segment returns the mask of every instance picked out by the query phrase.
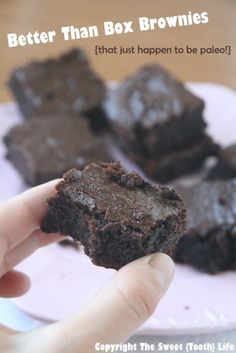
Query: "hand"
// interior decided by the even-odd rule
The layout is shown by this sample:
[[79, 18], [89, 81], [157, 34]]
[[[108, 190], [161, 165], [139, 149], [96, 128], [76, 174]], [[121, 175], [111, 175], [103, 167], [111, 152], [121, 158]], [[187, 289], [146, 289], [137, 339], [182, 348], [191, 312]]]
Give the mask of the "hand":
[[49, 244], [63, 239], [59, 234], [46, 234], [40, 231], [40, 224], [46, 212], [45, 199], [51, 196], [55, 193], [55, 186], [58, 181], [56, 180], [32, 189], [0, 205], [0, 297], [15, 297], [23, 294], [30, 288], [30, 281], [27, 276], [17, 271], [12, 270], [15, 266], [39, 248]]
[[[27, 333], [17, 333], [4, 327], [0, 328], [0, 352], [33, 353], [39, 352], [50, 353], [88, 353], [95, 352], [95, 343], [122, 343], [152, 314], [171, 282], [174, 272], [173, 261], [165, 254], [153, 254], [137, 260], [125, 266], [117, 272], [105, 288], [99, 292], [93, 300], [84, 307], [82, 311], [64, 320]], [[11, 270], [14, 266], [40, 247], [63, 238], [56, 234], [45, 234], [40, 231], [40, 224], [46, 212], [44, 200], [54, 194], [56, 180], [30, 190], [0, 206], [0, 296], [5, 297], [21, 295], [29, 289], [30, 283], [27, 275]]]

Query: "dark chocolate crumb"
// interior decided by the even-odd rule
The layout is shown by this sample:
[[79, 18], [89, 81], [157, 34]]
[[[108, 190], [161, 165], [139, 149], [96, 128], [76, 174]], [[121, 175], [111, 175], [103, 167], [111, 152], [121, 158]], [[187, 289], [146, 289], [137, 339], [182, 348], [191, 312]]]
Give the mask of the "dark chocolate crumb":
[[145, 181], [135, 172], [134, 171], [129, 173], [122, 167], [121, 166], [120, 162], [116, 162], [112, 164], [107, 163], [103, 163], [103, 167], [111, 179], [112, 180], [116, 181], [119, 185], [124, 186], [131, 189], [136, 188], [143, 188], [145, 185]]
[[186, 305], [184, 308], [184, 310], [190, 310], [190, 306]]
[[171, 201], [180, 201], [180, 198], [178, 194], [172, 189], [165, 187], [162, 188], [162, 193], [161, 195], [167, 199]]
[[225, 206], [226, 206], [226, 200], [222, 197], [220, 197], [219, 200], [218, 200], [220, 205]]

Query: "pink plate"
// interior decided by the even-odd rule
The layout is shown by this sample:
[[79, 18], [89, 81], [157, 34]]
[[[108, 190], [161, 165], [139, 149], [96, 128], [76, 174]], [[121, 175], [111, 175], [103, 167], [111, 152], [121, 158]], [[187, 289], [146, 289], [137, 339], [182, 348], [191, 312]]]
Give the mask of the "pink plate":
[[[114, 270], [108, 270], [94, 266], [82, 251], [79, 252], [72, 248], [63, 248], [58, 245], [53, 245], [46, 248], [38, 250], [35, 254], [18, 265], [18, 269], [23, 271], [30, 275], [33, 284], [31, 290], [26, 295], [14, 300], [18, 306], [33, 317], [46, 321], [52, 321], [59, 320], [83, 307], [88, 300], [113, 276]], [[204, 333], [236, 328], [236, 308], [235, 303], [236, 281], [236, 273], [229, 272], [213, 276], [201, 273], [186, 266], [177, 265], [175, 278], [170, 289], [156, 311], [137, 333], [142, 334], [155, 334], [170, 335]], [[217, 141], [224, 145], [236, 142], [236, 93], [222, 86], [205, 83], [190, 83], [189, 88], [206, 101], [205, 117], [209, 126], [208, 131]], [[0, 147], [0, 168], [1, 172], [0, 195], [0, 201], [6, 200], [24, 190], [25, 186], [21, 178], [9, 162], [4, 159], [5, 148], [1, 142]], [[9, 127], [22, 120], [14, 103], [0, 105], [0, 136], [4, 135]]]

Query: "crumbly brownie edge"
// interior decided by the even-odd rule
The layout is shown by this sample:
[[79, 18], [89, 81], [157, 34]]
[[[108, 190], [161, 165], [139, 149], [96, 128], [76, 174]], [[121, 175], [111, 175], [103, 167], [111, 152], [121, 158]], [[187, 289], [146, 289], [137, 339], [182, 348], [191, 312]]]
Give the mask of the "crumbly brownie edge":
[[[57, 232], [71, 236], [80, 241], [84, 247], [86, 255], [89, 255], [94, 264], [117, 269], [129, 262], [148, 253], [159, 251], [164, 251], [170, 255], [180, 236], [184, 233], [186, 213], [182, 201], [178, 203], [179, 211], [177, 216], [167, 217], [165, 221], [159, 222], [143, 237], [143, 242], [140, 244], [140, 235], [145, 230], [135, 227], [131, 224], [122, 224], [118, 222], [113, 222], [105, 219], [103, 213], [97, 214], [81, 206], [77, 207], [66, 197], [63, 191], [63, 186], [68, 174], [66, 174], [63, 180], [57, 186], [57, 195], [47, 201], [48, 205], [48, 214], [42, 225], [42, 230], [46, 232]], [[135, 175], [135, 181], [131, 181], [133, 177], [120, 181], [128, 183], [129, 187], [135, 187], [135, 183], [139, 182]], [[174, 197], [180, 200], [178, 196], [170, 192], [169, 197]], [[65, 218], [65, 212], [71, 216]], [[163, 192], [167, 192], [167, 188], [163, 188]]]

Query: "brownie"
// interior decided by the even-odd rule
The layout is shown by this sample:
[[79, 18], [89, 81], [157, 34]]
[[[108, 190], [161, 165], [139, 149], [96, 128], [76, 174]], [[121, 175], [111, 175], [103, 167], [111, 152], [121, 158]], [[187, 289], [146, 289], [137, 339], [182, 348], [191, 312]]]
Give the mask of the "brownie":
[[191, 143], [202, 135], [206, 125], [202, 115], [204, 106], [204, 102], [187, 90], [184, 85], [156, 63], [142, 68], [132, 76], [128, 78], [115, 89], [111, 90], [108, 94], [104, 104], [107, 115], [112, 127], [113, 131], [120, 146], [129, 156], [139, 150], [158, 155], [176, 148], [180, 148], [188, 143]]
[[58, 232], [63, 235], [69, 235], [80, 242], [84, 248], [85, 253], [89, 256], [94, 264], [108, 268], [118, 269], [131, 261], [147, 254], [159, 251], [170, 254], [184, 231], [185, 227], [185, 209], [182, 201], [175, 191], [167, 187], [156, 187], [145, 181], [135, 172], [128, 173], [119, 162], [114, 163], [93, 163], [87, 166], [82, 172], [74, 169], [69, 171], [63, 176], [63, 180], [56, 186], [57, 194], [47, 201], [48, 211], [41, 228], [45, 233]]
[[187, 230], [184, 236], [180, 240], [175, 250], [174, 258], [177, 262], [189, 264], [204, 272], [214, 274], [223, 271], [236, 269], [236, 179], [232, 180], [208, 182], [205, 181], [191, 188], [179, 188], [178, 190], [185, 201], [187, 212]]
[[71, 168], [83, 169], [84, 166], [91, 162], [110, 161], [111, 159], [107, 151], [103, 141], [99, 136], [95, 136], [90, 130], [86, 120], [80, 117], [69, 115], [51, 115], [46, 119], [34, 119], [27, 121], [23, 124], [12, 128], [5, 137], [4, 140], [7, 147], [7, 157], [17, 169], [24, 179], [27, 184], [32, 186], [37, 185], [55, 178], [61, 177], [64, 172]]
[[180, 149], [174, 150], [162, 156], [158, 157], [150, 157], [144, 158], [142, 162], [139, 162], [140, 165], [146, 174], [146, 175], [155, 180], [161, 183], [166, 183], [176, 178], [192, 173], [196, 171], [200, 168], [207, 157], [217, 155], [219, 149], [218, 145], [214, 143], [210, 137], [206, 135], [202, 135], [204, 136], [198, 141], [191, 144]]
[[217, 163], [209, 172], [206, 177], [207, 180], [231, 179], [236, 178], [236, 144], [234, 144], [222, 150], [219, 156]]
[[96, 110], [98, 111], [100, 125], [105, 125], [105, 118], [101, 113], [101, 103], [105, 96], [105, 87], [102, 81], [93, 71], [90, 66], [87, 58], [81, 49], [74, 49], [56, 59], [48, 59], [44, 61], [33, 62], [17, 69], [12, 72], [9, 82], [9, 86], [16, 100], [23, 115], [27, 119], [37, 117], [46, 117], [52, 113], [82, 113], [89, 116], [92, 115], [91, 119], [95, 124], [100, 126], [97, 121]]

